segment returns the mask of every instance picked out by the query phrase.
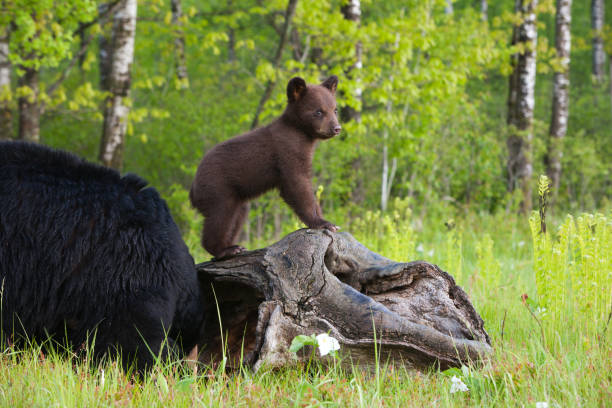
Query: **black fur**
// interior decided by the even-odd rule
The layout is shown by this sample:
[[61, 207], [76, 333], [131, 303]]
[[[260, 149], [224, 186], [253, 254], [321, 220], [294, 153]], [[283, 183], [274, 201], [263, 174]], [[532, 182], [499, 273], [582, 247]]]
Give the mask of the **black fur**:
[[198, 281], [194, 262], [166, 205], [157, 192], [136, 175], [121, 176], [117, 171], [89, 163], [73, 155], [38, 145], [16, 142], [0, 142], [0, 284], [2, 300], [2, 337], [4, 341], [18, 342], [25, 337], [45, 340], [48, 334], [59, 341], [67, 340], [74, 349], [80, 348], [95, 331], [95, 352], [98, 356], [119, 346], [125, 366], [135, 358], [139, 369], [152, 363], [154, 358], [143, 342], [155, 353], [169, 351], [161, 346], [167, 334], [170, 345], [188, 352], [196, 343], [207, 312]]

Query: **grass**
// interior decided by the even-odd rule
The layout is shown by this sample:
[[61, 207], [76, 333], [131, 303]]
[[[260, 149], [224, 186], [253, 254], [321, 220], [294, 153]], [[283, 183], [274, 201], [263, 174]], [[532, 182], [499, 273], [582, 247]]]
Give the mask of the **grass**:
[[[376, 372], [347, 371], [313, 364], [308, 371], [302, 366], [254, 373], [246, 369], [233, 375], [201, 366], [196, 371], [180, 362], [157, 366], [149, 377], [139, 380], [124, 374], [115, 361], [107, 361], [93, 367], [83, 361], [52, 353], [46, 356], [37, 345], [21, 351], [9, 349], [0, 354], [0, 405], [14, 407], [49, 406], [85, 407], [108, 406], [302, 407], [309, 406], [415, 406], [535, 407], [537, 402], [547, 402], [549, 407], [608, 407], [612, 398], [612, 329], [606, 326], [611, 300], [612, 264], [612, 217], [600, 215], [598, 227], [585, 228], [575, 223], [573, 242], [569, 237], [566, 256], [560, 256], [555, 243], [566, 242], [556, 226], [568, 229], [566, 219], [549, 223], [549, 243], [545, 244], [537, 231], [532, 236], [528, 220], [511, 217], [469, 214], [460, 219], [426, 222], [420, 231], [414, 227], [409, 210], [399, 201], [386, 218], [376, 213], [367, 214], [346, 228], [373, 250], [397, 260], [425, 259], [439, 265], [457, 277], [483, 318], [494, 347], [494, 355], [483, 367], [442, 373], [434, 369], [421, 373], [381, 364]], [[450, 393], [452, 375], [457, 375], [469, 388], [468, 392]], [[573, 274], [585, 277], [579, 285], [571, 286]], [[555, 297], [545, 291], [555, 291]], [[595, 261], [588, 256], [597, 254]]]

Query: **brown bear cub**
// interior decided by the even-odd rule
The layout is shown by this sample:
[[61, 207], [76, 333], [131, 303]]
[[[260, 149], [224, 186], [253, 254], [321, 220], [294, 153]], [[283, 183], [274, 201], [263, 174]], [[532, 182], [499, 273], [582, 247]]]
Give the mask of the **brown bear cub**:
[[311, 183], [311, 170], [314, 151], [318, 141], [331, 138], [340, 133], [335, 96], [338, 80], [337, 76], [331, 76], [320, 85], [307, 85], [302, 78], [296, 77], [290, 80], [287, 86], [288, 105], [282, 115], [268, 125], [229, 139], [215, 146], [205, 154], [197, 170], [190, 192], [191, 203], [205, 218], [202, 239], [202, 246], [217, 259], [228, 257], [246, 250], [236, 244], [239, 234], [248, 214], [247, 201], [273, 188], [278, 188], [284, 201], [291, 206], [300, 219], [310, 228], [325, 229], [336, 231], [338, 227], [322, 218], [322, 211], [316, 199]]

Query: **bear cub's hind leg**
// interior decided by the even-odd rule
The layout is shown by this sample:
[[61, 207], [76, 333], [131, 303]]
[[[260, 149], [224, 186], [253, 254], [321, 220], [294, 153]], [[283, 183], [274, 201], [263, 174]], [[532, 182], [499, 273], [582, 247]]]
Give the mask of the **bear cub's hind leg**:
[[232, 256], [245, 251], [245, 248], [234, 244], [237, 240], [239, 233], [248, 213], [248, 207], [246, 203], [230, 202], [225, 202], [224, 205], [216, 205], [212, 208], [209, 208], [206, 212], [202, 237], [202, 244], [205, 249], [214, 256], [213, 260], [218, 260]]

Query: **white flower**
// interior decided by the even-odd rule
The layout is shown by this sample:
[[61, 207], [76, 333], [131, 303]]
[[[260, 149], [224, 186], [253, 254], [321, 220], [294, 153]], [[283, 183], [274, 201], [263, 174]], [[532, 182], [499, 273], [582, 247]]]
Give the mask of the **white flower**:
[[417, 247], [416, 246], [416, 251], [422, 253], [424, 252], [424, 248], [422, 243], [419, 243]]
[[549, 406], [548, 402], [536, 402], [536, 408], [548, 408]]
[[459, 378], [455, 376], [453, 376], [451, 380], [452, 383], [451, 386], [450, 392], [453, 393], [460, 391], [463, 392], [469, 391], [469, 389], [465, 383]]
[[340, 349], [339, 342], [334, 338], [330, 336], [326, 333], [323, 333], [316, 336], [318, 346], [321, 356], [325, 356], [332, 351], [336, 351]]

